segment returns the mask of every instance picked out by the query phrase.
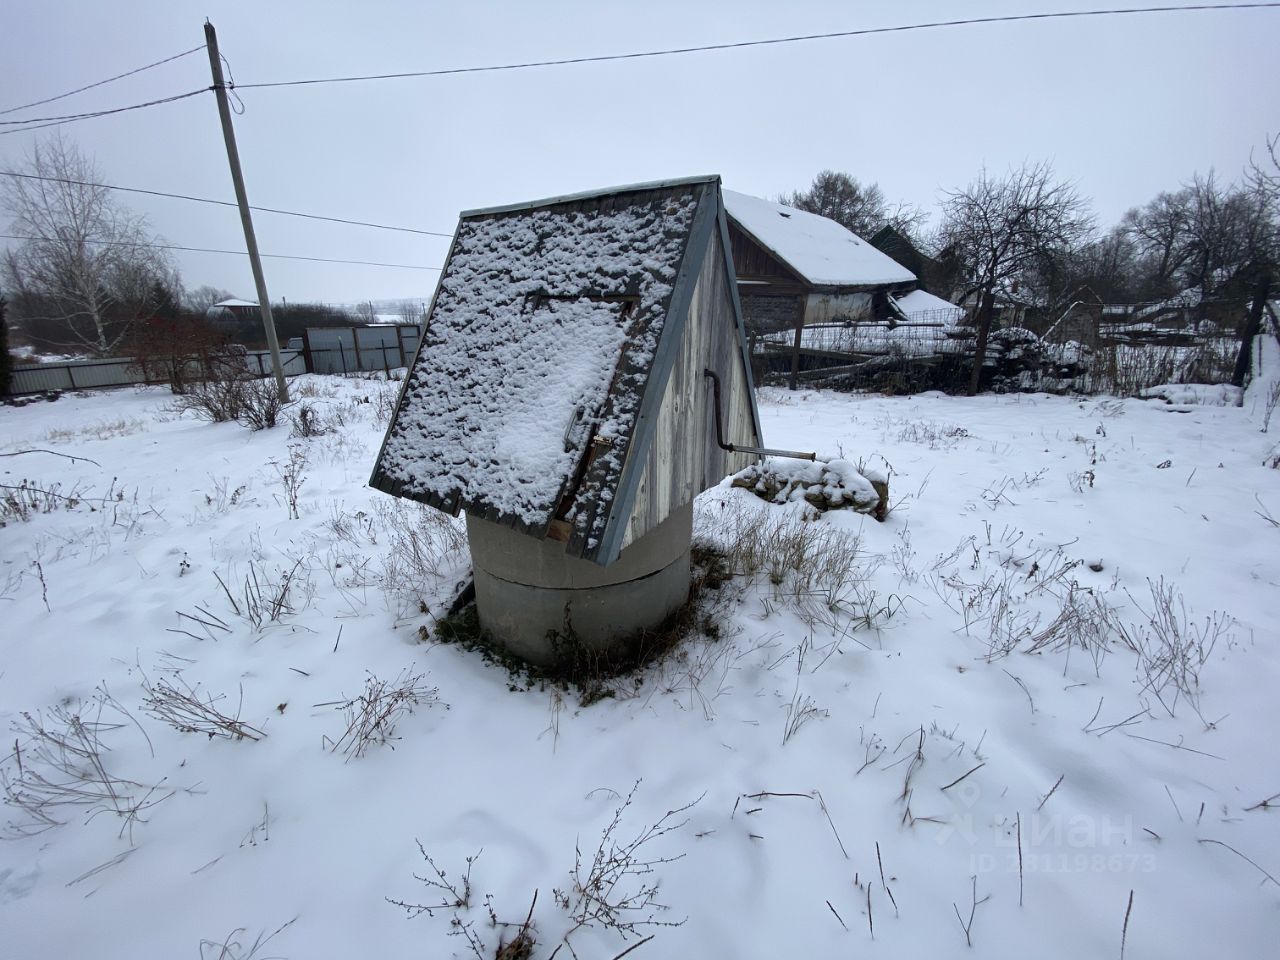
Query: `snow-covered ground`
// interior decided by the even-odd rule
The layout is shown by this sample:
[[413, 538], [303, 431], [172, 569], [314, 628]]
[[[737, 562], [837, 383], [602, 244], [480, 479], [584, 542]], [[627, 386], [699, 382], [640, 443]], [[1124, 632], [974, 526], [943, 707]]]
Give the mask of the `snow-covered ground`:
[[[717, 631], [586, 708], [570, 693], [521, 685], [471, 651], [421, 638], [466, 574], [455, 523], [365, 488], [396, 384], [304, 376], [293, 386], [333, 429], [310, 439], [177, 416], [162, 388], [125, 389], [0, 410], [0, 453], [40, 450], [0, 459], [1, 480], [82, 498], [0, 528], [0, 721], [5, 728], [6, 834], [0, 845], [0, 953], [5, 957], [473, 957], [467, 933], [490, 958], [502, 940], [527, 916], [536, 890], [534, 957], [548, 957], [581, 917], [559, 957], [612, 958], [652, 933], [629, 957], [1256, 957], [1272, 955], [1280, 932], [1280, 762], [1274, 729], [1280, 672], [1280, 472], [1261, 465], [1275, 438], [1263, 433], [1264, 383], [1238, 407], [1152, 401], [1019, 396], [875, 398], [766, 391], [760, 397], [766, 442], [888, 472], [894, 509], [885, 523], [837, 509], [803, 523], [804, 503], [776, 505], [724, 485], [698, 500], [697, 527], [757, 570], [704, 595]], [[602, 898], [614, 905], [655, 882], [662, 911], [595, 910], [574, 886], [575, 848], [585, 887], [603, 830], [634, 788], [612, 837], [622, 846], [656, 824], [675, 828], [617, 855], [626, 871]], [[415, 678], [420, 704], [399, 719], [392, 742], [351, 751], [342, 703], [381, 681]], [[179, 731], [154, 715], [169, 691], [192, 690], [250, 727], [242, 740]], [[409, 918], [386, 898], [432, 906], [443, 898], [415, 840], [458, 890], [470, 856], [470, 904]], [[54, 742], [77, 734], [98, 744], [79, 758]], [[605, 921], [659, 920], [625, 939]], [[799, 572], [777, 560], [787, 548], [803, 557]]]

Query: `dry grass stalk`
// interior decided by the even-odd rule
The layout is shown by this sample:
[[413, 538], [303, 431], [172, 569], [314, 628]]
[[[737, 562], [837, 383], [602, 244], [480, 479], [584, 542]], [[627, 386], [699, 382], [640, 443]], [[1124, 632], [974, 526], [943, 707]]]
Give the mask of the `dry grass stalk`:
[[[14, 728], [19, 735], [14, 745], [13, 767], [0, 768], [0, 783], [6, 804], [21, 813], [21, 819], [5, 825], [10, 836], [29, 836], [65, 824], [73, 813], [82, 813], [87, 823], [103, 813], [113, 814], [121, 819], [120, 835], [130, 834], [135, 823], [143, 822], [142, 814], [172, 794], [157, 795], [159, 787], [149, 787], [111, 772], [105, 756], [110, 750], [102, 738], [126, 725], [133, 718], [103, 689], [92, 700], [76, 709], [53, 707], [47, 716], [25, 712]], [[120, 714], [120, 723], [103, 719], [106, 710]]]
[[381, 680], [370, 672], [367, 677], [364, 690], [359, 696], [346, 700], [319, 704], [315, 706], [334, 706], [343, 712], [347, 723], [345, 731], [330, 747], [331, 752], [342, 752], [348, 760], [361, 757], [373, 746], [393, 743], [397, 723], [404, 715], [412, 713], [415, 707], [425, 704], [429, 706], [438, 702], [438, 688], [426, 686], [424, 674], [414, 674], [406, 667], [392, 680]]
[[264, 732], [238, 719], [243, 699], [243, 689], [234, 715], [224, 713], [215, 705], [226, 698], [222, 695], [200, 694], [199, 689], [183, 682], [180, 688], [164, 678], [153, 684], [144, 675], [143, 686], [145, 694], [144, 707], [147, 713], [169, 724], [181, 732], [204, 734], [211, 739], [216, 738], [257, 741], [266, 736]]

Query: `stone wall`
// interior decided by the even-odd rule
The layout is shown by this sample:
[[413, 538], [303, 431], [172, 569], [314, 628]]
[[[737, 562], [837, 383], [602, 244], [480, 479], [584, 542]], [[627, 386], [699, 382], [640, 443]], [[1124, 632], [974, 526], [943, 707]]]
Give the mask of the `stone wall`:
[[773, 295], [743, 294], [739, 288], [744, 322], [749, 334], [760, 334], [793, 328], [803, 309], [803, 301], [800, 295], [777, 296]]

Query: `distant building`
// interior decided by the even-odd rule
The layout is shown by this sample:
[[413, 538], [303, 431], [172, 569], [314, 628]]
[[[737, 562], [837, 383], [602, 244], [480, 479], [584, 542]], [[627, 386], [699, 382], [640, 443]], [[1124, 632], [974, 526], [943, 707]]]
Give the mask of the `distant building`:
[[926, 254], [904, 233], [891, 225], [885, 225], [868, 240], [876, 248], [913, 273], [917, 278], [920, 288], [938, 296], [948, 297], [953, 295], [958, 272], [958, 264], [955, 257], [945, 250], [937, 258]]
[[756, 197], [725, 190], [723, 194], [744, 321], [753, 335], [794, 328], [799, 323], [809, 324], [882, 318], [890, 313], [889, 295], [905, 293], [919, 285], [914, 273], [831, 219]]
[[258, 303], [234, 298], [230, 298], [213, 305], [206, 310], [206, 318], [215, 322], [239, 322], [243, 320], [252, 320], [258, 318], [260, 309]]

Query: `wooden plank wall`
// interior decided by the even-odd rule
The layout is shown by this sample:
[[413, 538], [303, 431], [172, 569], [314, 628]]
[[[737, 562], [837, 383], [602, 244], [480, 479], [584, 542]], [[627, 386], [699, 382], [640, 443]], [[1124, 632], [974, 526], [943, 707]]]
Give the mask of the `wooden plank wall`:
[[711, 238], [695, 288], [680, 350], [671, 372], [655, 426], [654, 441], [649, 450], [623, 540], [624, 547], [648, 532], [702, 491], [755, 461], [752, 455], [723, 452], [717, 447], [711, 384], [702, 372], [709, 367], [721, 376], [725, 442], [760, 446], [752, 419], [750, 393], [731, 300], [721, 239], [717, 231]]
[[738, 280], [769, 281], [768, 289], [791, 293], [808, 290], [809, 284], [793, 272], [734, 223], [730, 220], [729, 229], [734, 265]]

